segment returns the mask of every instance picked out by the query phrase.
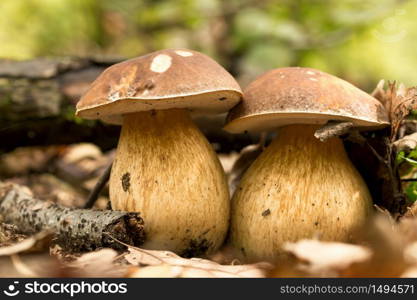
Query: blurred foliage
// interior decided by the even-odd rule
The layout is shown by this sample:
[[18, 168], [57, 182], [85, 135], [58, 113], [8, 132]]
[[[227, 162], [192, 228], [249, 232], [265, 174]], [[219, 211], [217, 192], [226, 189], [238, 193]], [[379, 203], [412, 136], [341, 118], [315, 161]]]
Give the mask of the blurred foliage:
[[417, 201], [417, 182], [411, 182], [406, 186], [405, 190], [404, 190], [408, 200], [414, 203], [415, 202]]
[[416, 85], [417, 73], [413, 71], [417, 61], [414, 51], [417, 47], [417, 27], [415, 21], [417, 14], [417, 1], [381, 0], [283, 0], [279, 1], [267, 0], [180, 0], [174, 1], [156, 0], [1, 0], [0, 7], [3, 16], [0, 20], [0, 58], [27, 59], [44, 55], [108, 56], [132, 57], [162, 48], [192, 48], [206, 53], [217, 59], [245, 84], [264, 71], [276, 67], [294, 65], [315, 67], [345, 78], [370, 91], [380, 78], [393, 79], [403, 82], [407, 85]]
[[410, 152], [406, 153], [403, 151], [398, 152], [396, 158], [396, 162], [400, 167], [400, 173], [402, 177], [414, 180], [416, 181], [404, 182], [403, 184], [405, 193], [409, 201], [413, 202], [417, 201], [417, 177], [416, 179], [417, 173], [417, 149], [415, 149]]

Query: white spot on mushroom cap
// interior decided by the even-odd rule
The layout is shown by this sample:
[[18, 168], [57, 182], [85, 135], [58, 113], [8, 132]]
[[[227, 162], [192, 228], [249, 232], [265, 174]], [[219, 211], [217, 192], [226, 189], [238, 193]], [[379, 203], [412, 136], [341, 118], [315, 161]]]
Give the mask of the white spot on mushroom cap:
[[175, 53], [179, 55], [184, 57], [188, 57], [193, 55], [194, 54], [188, 51], [180, 50], [176, 50]]
[[317, 80], [319, 79], [315, 78], [310, 77], [309, 79], [312, 81], [319, 81]]
[[158, 73], [162, 73], [168, 70], [170, 67], [172, 63], [172, 59], [171, 56], [164, 54], [159, 54], [153, 58], [150, 68], [151, 71]]
[[306, 73], [310, 75], [316, 75], [316, 73], [312, 71], [307, 71]]

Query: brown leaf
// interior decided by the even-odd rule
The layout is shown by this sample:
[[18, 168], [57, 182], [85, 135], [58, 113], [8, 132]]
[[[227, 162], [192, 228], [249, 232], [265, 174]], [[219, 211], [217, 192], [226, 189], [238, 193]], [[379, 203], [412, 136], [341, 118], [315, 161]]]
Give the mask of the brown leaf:
[[97, 251], [85, 253], [74, 261], [66, 264], [65, 266], [70, 269], [69, 271], [73, 276], [80, 277], [122, 277], [126, 274], [127, 270], [127, 266], [124, 266], [116, 262], [118, 258], [118, 254], [115, 250], [106, 248]]
[[385, 100], [386, 100], [384, 87], [385, 85], [385, 80], [381, 79], [383, 80], [380, 80], [374, 90], [371, 94], [374, 97], [378, 100], [385, 106]]
[[353, 265], [342, 273], [341, 276], [348, 277], [399, 277], [410, 265], [404, 258], [404, 250], [407, 244], [404, 236], [402, 235], [397, 223], [391, 217], [380, 213], [376, 215], [373, 219], [360, 230], [362, 234], [361, 243], [365, 244], [373, 253], [371, 259], [358, 264]]
[[416, 148], [417, 146], [417, 132], [406, 136], [394, 142], [393, 144], [395, 148], [396, 152], [398, 152], [403, 151], [407, 153]]
[[31, 249], [34, 248], [41, 243], [46, 240], [50, 241], [51, 237], [51, 233], [48, 231], [43, 231], [41, 232], [36, 234], [32, 236], [17, 243], [13, 244], [9, 246], [5, 246], [0, 248], [0, 256], [8, 256], [20, 253]]
[[0, 175], [9, 177], [21, 175], [25, 175], [31, 172], [42, 172], [47, 170], [51, 162], [58, 154], [61, 148], [56, 146], [50, 146], [48, 147], [30, 147], [18, 148], [11, 152], [4, 154], [0, 156]]
[[61, 159], [65, 162], [65, 163], [70, 164], [76, 163], [84, 159], [88, 158], [92, 158], [92, 159], [101, 157], [102, 153], [100, 149], [95, 145], [90, 143], [81, 143], [79, 144], [74, 144], [67, 147]]
[[405, 278], [417, 278], [417, 267], [411, 267], [405, 271], [400, 277]]
[[103, 154], [94, 144], [75, 144], [68, 147], [68, 151], [64, 153], [65, 154], [56, 161], [56, 172], [59, 177], [76, 186], [81, 187], [86, 190], [92, 190], [102, 173], [113, 160], [114, 159], [115, 151], [113, 150]]
[[133, 265], [137, 266], [146, 265], [144, 266], [132, 269], [128, 276], [131, 277], [265, 277], [265, 271], [273, 266], [267, 263], [261, 263], [249, 265], [221, 265], [209, 260], [198, 258], [185, 259], [169, 251], [147, 250], [131, 247], [127, 249], [129, 253], [124, 256], [127, 261]]
[[239, 154], [234, 151], [233, 152], [227, 153], [219, 153], [218, 156], [220, 162], [227, 176], [231, 171], [233, 167], [233, 166], [238, 158], [239, 158]]
[[78, 207], [83, 205], [85, 201], [85, 197], [81, 191], [64, 181], [51, 174], [33, 174], [24, 177], [14, 178], [6, 181], [22, 185], [27, 185], [31, 190], [36, 198], [47, 200], [69, 207]]
[[407, 246], [404, 251], [404, 257], [406, 261], [417, 266], [417, 241], [416, 241]]
[[408, 116], [411, 112], [411, 111], [417, 108], [417, 88], [413, 87], [411, 88], [407, 88], [402, 84], [397, 85], [395, 82], [388, 82], [386, 90], [384, 87], [384, 82], [380, 81], [377, 87], [372, 94], [375, 97], [383, 103], [388, 113], [391, 124], [391, 142], [394, 142], [398, 134], [399, 129], [401, 124], [407, 115]]
[[417, 219], [417, 202], [415, 202], [409, 207], [408, 207], [407, 211], [404, 215], [404, 217], [416, 217]]
[[302, 263], [300, 268], [314, 274], [318, 275], [335, 276], [340, 271], [355, 263], [359, 263], [370, 259], [372, 253], [368, 248], [356, 245], [334, 242], [324, 242], [316, 240], [301, 240], [295, 243], [288, 243], [284, 246], [285, 250], [289, 252], [299, 259]]
[[230, 194], [232, 195], [236, 189], [242, 177], [245, 172], [261, 153], [262, 153], [264, 145], [261, 143], [257, 144], [249, 145], [242, 149], [238, 156], [238, 158], [234, 163], [232, 168], [228, 174], [228, 181]]
[[63, 275], [59, 271], [60, 266], [57, 260], [44, 253], [40, 254], [40, 253], [32, 254], [5, 256], [0, 256], [0, 277], [57, 277]]

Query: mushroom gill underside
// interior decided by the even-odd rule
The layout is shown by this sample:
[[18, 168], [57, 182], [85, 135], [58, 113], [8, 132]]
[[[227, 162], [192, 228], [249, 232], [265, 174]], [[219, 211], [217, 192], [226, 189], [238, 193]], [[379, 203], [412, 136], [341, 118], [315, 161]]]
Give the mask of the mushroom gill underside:
[[174, 251], [184, 256], [198, 256], [213, 252], [222, 244], [228, 227], [229, 213], [229, 196], [224, 172], [212, 147], [190, 118], [186, 110], [172, 109], [170, 110], [148, 111], [125, 115], [116, 155], [110, 178], [110, 198], [113, 209], [140, 212], [145, 222], [146, 241], [143, 248]]
[[318, 127], [313, 125], [293, 125], [280, 128], [277, 136], [246, 172], [232, 199], [232, 207], [231, 242], [245, 259], [250, 261], [261, 260], [274, 260], [283, 255], [282, 247], [284, 243], [306, 238], [318, 238], [322, 240], [348, 241], [353, 238], [352, 234], [361, 227], [372, 212], [372, 201], [367, 186], [348, 158], [342, 142], [339, 138], [332, 138], [322, 143], [313, 136]]

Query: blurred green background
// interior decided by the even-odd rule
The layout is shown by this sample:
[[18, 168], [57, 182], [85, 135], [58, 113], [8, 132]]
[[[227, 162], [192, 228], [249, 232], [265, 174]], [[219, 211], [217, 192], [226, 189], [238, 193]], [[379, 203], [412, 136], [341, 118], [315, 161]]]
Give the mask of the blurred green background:
[[153, 0], [0, 0], [0, 7], [0, 57], [22, 60], [42, 56], [106, 56], [128, 58], [163, 48], [189, 48], [201, 51], [215, 58], [238, 78], [243, 86], [268, 69], [285, 66], [308, 66], [326, 71], [342, 77], [370, 92], [381, 78], [400, 81], [409, 86], [417, 84], [417, 74], [414, 70], [417, 65], [417, 1], [373, 0], [364, 1], [358, 0], [241, 0], [179, 0], [175, 1]]

